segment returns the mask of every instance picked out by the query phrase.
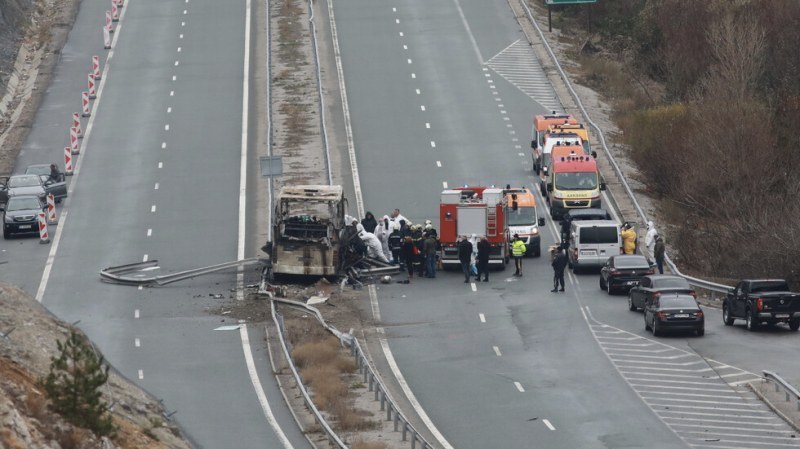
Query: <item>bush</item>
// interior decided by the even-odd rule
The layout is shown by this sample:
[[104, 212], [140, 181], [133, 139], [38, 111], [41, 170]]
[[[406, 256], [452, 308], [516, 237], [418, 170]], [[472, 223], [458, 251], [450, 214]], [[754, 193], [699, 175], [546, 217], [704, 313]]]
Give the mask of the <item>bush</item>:
[[50, 408], [72, 424], [92, 431], [99, 436], [112, 435], [115, 431], [112, 418], [107, 412], [107, 405], [102, 399], [100, 388], [107, 382], [109, 367], [105, 365], [103, 357], [96, 354], [86, 339], [75, 331], [71, 331], [67, 341], [57, 343], [60, 354], [58, 358], [52, 356], [49, 374], [40, 383], [50, 399]]

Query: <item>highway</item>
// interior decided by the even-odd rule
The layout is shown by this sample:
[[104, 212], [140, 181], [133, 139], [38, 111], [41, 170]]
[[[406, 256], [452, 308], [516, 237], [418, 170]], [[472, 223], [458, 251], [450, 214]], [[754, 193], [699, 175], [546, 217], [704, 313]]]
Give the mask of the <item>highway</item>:
[[[794, 432], [741, 386], [765, 369], [778, 371], [797, 385], [798, 362], [792, 355], [798, 336], [782, 327], [758, 335], [723, 326], [717, 310], [708, 310], [706, 337], [674, 336], [654, 339], [644, 329], [641, 313], [628, 312], [623, 295], [610, 297], [598, 288], [598, 274], [569, 275], [567, 293], [552, 293], [552, 270], [546, 257], [526, 260], [522, 279], [512, 277], [510, 270], [491, 273], [489, 283], [464, 284], [461, 273], [442, 273], [435, 280], [415, 278], [410, 285], [378, 286], [373, 312], [385, 332], [387, 356], [396, 360], [398, 369], [433, 427], [434, 441], [442, 447], [477, 448], [742, 447], [796, 447]], [[396, 207], [414, 222], [438, 218], [439, 192], [445, 187], [469, 184], [526, 185], [536, 190], [529, 157], [530, 116], [553, 108], [553, 95], [505, 1], [453, 0], [382, 3], [355, 0], [333, 4], [365, 209], [380, 216]], [[556, 241], [557, 231], [550, 219], [543, 233], [543, 248]], [[540, 214], [548, 216], [540, 197]]]
[[[16, 165], [19, 172], [29, 163], [61, 162], [72, 112], [79, 109], [92, 54], [101, 54], [105, 72], [91, 119], [82, 121], [86, 135], [75, 175], [70, 179], [70, 196], [60, 208], [59, 228], [51, 227], [51, 245], [40, 245], [35, 238], [3, 241], [3, 280], [20, 285], [66, 322], [75, 322], [96, 343], [116, 369], [160, 399], [197, 448], [310, 448], [281, 397], [269, 364], [263, 326], [244, 324], [231, 330], [214, 330], [237, 322], [212, 314], [222, 301], [238, 286], [232, 273], [210, 275], [176, 287], [145, 290], [100, 283], [99, 268], [157, 258], [168, 272], [254, 256], [257, 246], [239, 226], [253, 219], [245, 213], [258, 210], [251, 196], [240, 197], [243, 161], [255, 159], [247, 128], [250, 101], [248, 74], [255, 69], [244, 62], [256, 33], [252, 25], [257, 5], [245, 2], [129, 0], [124, 8], [111, 52], [104, 51], [101, 30], [105, 2], [83, 2], [56, 73]], [[254, 248], [240, 255], [240, 248]]]

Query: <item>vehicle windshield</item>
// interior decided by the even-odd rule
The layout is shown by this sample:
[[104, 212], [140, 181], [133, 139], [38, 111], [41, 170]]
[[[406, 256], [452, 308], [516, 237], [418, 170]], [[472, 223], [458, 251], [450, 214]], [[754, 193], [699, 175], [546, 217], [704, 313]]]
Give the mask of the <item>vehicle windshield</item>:
[[665, 278], [663, 279], [654, 279], [653, 284], [653, 288], [660, 289], [691, 289], [691, 288], [686, 280], [682, 278]]
[[614, 266], [617, 268], [629, 269], [632, 268], [649, 268], [649, 265], [645, 257], [641, 256], [628, 256], [626, 257], [616, 257], [614, 260]]
[[36, 166], [29, 166], [26, 170], [26, 174], [45, 175], [49, 175], [50, 173], [50, 167], [46, 165], [38, 165]]
[[555, 188], [558, 190], [596, 190], [598, 185], [596, 172], [570, 172], [566, 173], [557, 173], [555, 179]]
[[665, 308], [671, 309], [675, 308], [692, 309], [697, 309], [697, 304], [695, 300], [691, 297], [683, 296], [678, 296], [674, 297], [662, 297], [660, 300], [660, 306], [662, 309]]
[[7, 204], [6, 209], [8, 211], [31, 210], [37, 210], [41, 209], [41, 204], [37, 198], [33, 197], [10, 197]]
[[512, 226], [535, 225], [537, 220], [535, 207], [518, 207], [516, 211], [513, 211], [510, 207], [507, 209], [508, 225]]
[[25, 187], [40, 186], [41, 182], [38, 175], [26, 175], [22, 176], [15, 176], [10, 178], [8, 183], [8, 187], [10, 188]]

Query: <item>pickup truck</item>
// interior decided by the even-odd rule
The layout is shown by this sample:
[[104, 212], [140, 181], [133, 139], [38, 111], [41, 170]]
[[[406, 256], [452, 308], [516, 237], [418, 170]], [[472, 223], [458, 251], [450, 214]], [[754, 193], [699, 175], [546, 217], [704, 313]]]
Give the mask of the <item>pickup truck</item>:
[[723, 303], [723, 320], [725, 325], [731, 326], [736, 319], [745, 319], [748, 330], [754, 331], [761, 325], [765, 323], [770, 325], [781, 322], [786, 322], [792, 331], [797, 331], [800, 326], [800, 294], [791, 292], [786, 281], [779, 279], [753, 279], [740, 281], [735, 287], [729, 291]]

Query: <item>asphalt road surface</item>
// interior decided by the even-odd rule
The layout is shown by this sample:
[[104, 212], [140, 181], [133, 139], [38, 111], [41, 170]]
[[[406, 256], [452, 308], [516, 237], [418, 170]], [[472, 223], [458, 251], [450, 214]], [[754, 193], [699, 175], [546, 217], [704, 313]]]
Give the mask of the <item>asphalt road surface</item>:
[[[414, 278], [412, 284], [380, 286], [377, 294], [380, 316], [391, 353], [414, 395], [441, 436], [436, 438], [441, 446], [460, 448], [505, 448], [742, 447], [797, 447], [792, 430], [741, 386], [764, 369], [776, 370], [797, 385], [798, 360], [792, 356], [798, 336], [784, 327], [753, 335], [739, 326], [723, 327], [718, 311], [708, 311], [706, 337], [675, 336], [655, 339], [644, 331], [642, 315], [627, 310], [625, 296], [609, 296], [599, 289], [597, 273], [569, 277], [566, 293], [552, 293], [552, 271], [547, 257], [525, 260], [523, 278], [512, 278], [510, 270], [492, 272], [489, 283], [464, 284], [461, 273], [440, 273], [435, 280]], [[554, 108], [553, 94], [536, 63], [505, 1], [465, 0], [378, 2], [356, 0], [333, 3], [365, 208], [380, 216], [397, 207], [415, 223], [429, 218], [437, 222], [439, 193], [443, 188], [467, 184], [526, 185], [539, 191], [531, 172], [529, 152], [530, 116]], [[543, 248], [556, 241], [557, 230], [550, 220], [543, 232]], [[539, 216], [549, 216], [540, 198]], [[526, 68], [514, 71], [515, 61]]]
[[[254, 18], [249, 2], [135, 0], [126, 3], [112, 53], [103, 50], [101, 29], [106, 2], [83, 2], [54, 78], [16, 165], [19, 172], [30, 163], [58, 162], [61, 166], [73, 111], [78, 111], [93, 53], [110, 57], [91, 120], [83, 120], [84, 143], [76, 173], [70, 180], [70, 196], [60, 210], [60, 226], [50, 228], [52, 245], [40, 245], [37, 238], [3, 241], [3, 280], [19, 284], [65, 321], [78, 323], [117, 369], [159, 398], [198, 448], [310, 448], [278, 391], [263, 344], [265, 328], [245, 325], [231, 330], [214, 330], [221, 326], [238, 324], [210, 312], [222, 302], [210, 294], [228, 298], [237, 278], [231, 273], [206, 276], [180, 286], [154, 289], [140, 289], [100, 283], [98, 270], [105, 267], [158, 258], [164, 266], [157, 274], [236, 260], [240, 239], [240, 183], [244, 113], [243, 96], [247, 17]], [[257, 210], [251, 202], [245, 210]]]

